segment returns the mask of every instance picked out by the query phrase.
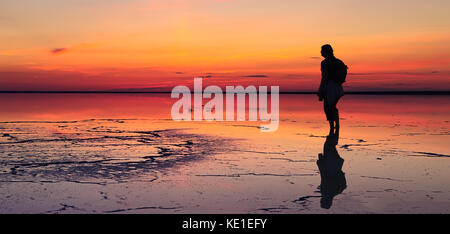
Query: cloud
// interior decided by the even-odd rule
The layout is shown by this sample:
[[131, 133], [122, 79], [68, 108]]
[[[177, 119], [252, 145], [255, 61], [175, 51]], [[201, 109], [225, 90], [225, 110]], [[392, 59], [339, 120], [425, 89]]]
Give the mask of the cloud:
[[249, 77], [254, 78], [258, 78], [269, 77], [266, 75], [249, 75], [245, 76], [241, 76], [243, 77], [247, 77], [248, 78]]
[[439, 74], [442, 72], [436, 71], [432, 71], [414, 72], [404, 71], [400, 71], [398, 72], [376, 72], [358, 73], [348, 73], [348, 75], [357, 76], [361, 76], [380, 75], [406, 75], [415, 76], [435, 74]]
[[310, 57], [310, 59], [319, 60], [322, 58], [320, 57]]
[[55, 48], [51, 50], [50, 49], [50, 53], [54, 54], [55, 55], [63, 53], [68, 52], [68, 49], [66, 48]]
[[377, 74], [375, 73], [348, 73], [348, 75], [354, 75], [359, 76], [370, 75]]
[[289, 78], [295, 77], [293, 78], [303, 77], [306, 75], [304, 74], [287, 74], [283, 76]]

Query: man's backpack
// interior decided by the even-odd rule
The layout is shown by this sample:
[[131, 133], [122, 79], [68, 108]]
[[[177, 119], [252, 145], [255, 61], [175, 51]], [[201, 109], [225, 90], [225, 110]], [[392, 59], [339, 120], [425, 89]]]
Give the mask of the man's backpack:
[[341, 60], [337, 59], [336, 59], [334, 63], [335, 80], [338, 84], [342, 84], [346, 82], [346, 78], [347, 74], [348, 66], [344, 64]]

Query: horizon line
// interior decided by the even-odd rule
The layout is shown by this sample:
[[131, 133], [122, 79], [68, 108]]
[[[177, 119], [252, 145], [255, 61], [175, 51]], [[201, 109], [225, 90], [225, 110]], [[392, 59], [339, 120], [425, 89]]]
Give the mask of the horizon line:
[[[450, 95], [450, 90], [446, 91], [348, 91], [344, 94], [355, 95]], [[84, 94], [94, 93], [115, 94], [143, 94], [147, 93], [150, 94], [155, 93], [153, 94], [166, 93], [173, 93], [168, 91], [0, 91], [0, 93], [72, 93], [77, 94], [75, 93]], [[310, 91], [283, 91], [278, 94], [315, 94], [318, 92]], [[196, 93], [195, 91], [190, 93]], [[224, 93], [226, 92], [221, 92]]]

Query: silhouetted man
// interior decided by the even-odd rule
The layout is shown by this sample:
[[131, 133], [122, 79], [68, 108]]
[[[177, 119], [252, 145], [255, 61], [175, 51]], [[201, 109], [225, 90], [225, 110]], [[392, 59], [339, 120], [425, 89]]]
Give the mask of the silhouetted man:
[[324, 101], [324, 110], [326, 117], [329, 122], [330, 126], [330, 134], [339, 134], [339, 115], [338, 110], [336, 106], [339, 100], [344, 94], [342, 83], [344, 84], [347, 73], [347, 66], [340, 60], [335, 57], [332, 48], [329, 44], [324, 44], [321, 49], [321, 54], [325, 59], [321, 63], [321, 72], [322, 74], [321, 83], [318, 91], [319, 101]]

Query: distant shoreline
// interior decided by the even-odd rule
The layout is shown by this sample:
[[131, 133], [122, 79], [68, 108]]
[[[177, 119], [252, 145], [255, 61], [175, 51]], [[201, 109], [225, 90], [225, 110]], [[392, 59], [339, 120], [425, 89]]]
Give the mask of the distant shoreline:
[[[97, 94], [95, 93], [102, 94], [161, 94], [166, 93], [168, 94], [172, 92], [159, 92], [137, 91], [0, 91], [0, 93], [43, 93], [41, 94], [48, 93], [57, 93], [62, 94], [60, 93], [79, 94]], [[450, 91], [349, 91], [344, 93], [347, 95], [450, 95]], [[308, 91], [301, 92], [280, 92], [280, 94], [316, 94], [316, 92]]]

